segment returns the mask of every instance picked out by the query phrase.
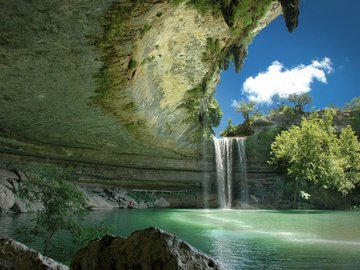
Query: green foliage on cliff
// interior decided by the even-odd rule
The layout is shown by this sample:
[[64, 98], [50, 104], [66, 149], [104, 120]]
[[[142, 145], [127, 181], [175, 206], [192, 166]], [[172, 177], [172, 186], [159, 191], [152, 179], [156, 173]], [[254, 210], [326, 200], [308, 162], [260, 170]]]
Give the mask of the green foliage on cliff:
[[303, 179], [319, 185], [336, 189], [346, 195], [356, 184], [360, 179], [360, 144], [350, 126], [343, 128], [339, 135], [332, 123], [336, 111], [332, 109], [326, 109], [322, 117], [317, 113], [311, 114], [309, 118], [302, 117], [300, 126], [294, 126], [288, 130], [283, 131], [277, 136], [271, 146], [271, 153], [272, 157], [269, 163], [275, 165], [282, 165], [286, 167], [288, 175], [292, 176], [297, 182], [294, 197], [294, 207], [296, 204], [299, 180]]
[[218, 39], [207, 38], [207, 43], [206, 50], [203, 54], [203, 56], [202, 60], [205, 62], [213, 64], [215, 63], [220, 67], [218, 68], [223, 68], [224, 63], [223, 59], [225, 58], [225, 51], [221, 49]]
[[218, 103], [213, 97], [212, 94], [207, 91], [208, 77], [205, 77], [203, 81], [196, 87], [186, 92], [186, 94], [184, 98], [184, 102], [181, 106], [187, 109], [187, 117], [186, 121], [189, 121], [193, 123], [197, 122], [210, 128], [219, 126], [222, 115], [222, 112]]
[[[247, 48], [253, 37], [251, 32], [257, 25], [259, 21], [265, 14], [268, 10], [273, 0], [244, 0], [240, 1], [236, 0], [222, 0], [218, 1], [210, 0], [173, 0], [171, 1], [175, 6], [183, 2], [197, 10], [199, 13], [204, 15], [209, 14], [216, 17], [222, 16], [229, 27], [231, 32], [231, 45], [221, 49], [219, 46], [211, 46], [216, 44], [208, 44], [209, 49], [204, 54], [204, 61], [208, 62], [210, 65], [217, 66], [223, 69], [227, 69], [229, 61], [232, 60], [235, 66], [235, 70], [239, 72], [243, 64], [243, 61], [247, 54]], [[211, 43], [212, 41], [207, 40]]]
[[219, 125], [223, 114], [218, 103], [216, 99], [213, 98], [210, 103], [207, 110], [207, 117], [208, 125], [211, 127], [218, 127]]
[[290, 94], [288, 98], [289, 102], [293, 103], [294, 105], [294, 111], [298, 113], [304, 113], [305, 106], [313, 101], [310, 95], [306, 93], [304, 94]]
[[[98, 88], [95, 96], [91, 97], [91, 101], [96, 105], [104, 106], [104, 100], [109, 96], [110, 90], [114, 84], [114, 80], [111, 71], [110, 67], [113, 61], [113, 59], [117, 54], [117, 48], [116, 44], [118, 44], [120, 39], [123, 35], [125, 31], [125, 23], [127, 19], [127, 15], [131, 12], [133, 6], [121, 6], [121, 8], [116, 8], [117, 4], [113, 3], [113, 8], [111, 8], [112, 12], [110, 12], [103, 17], [99, 18], [103, 27], [103, 33], [94, 39], [94, 43], [100, 51], [101, 55], [101, 60], [103, 61], [103, 65], [99, 71], [95, 76], [97, 82]], [[135, 0], [133, 5], [137, 4]]]
[[220, 136], [225, 137], [240, 137], [253, 135], [254, 131], [248, 126], [250, 125], [243, 124], [237, 125], [233, 125], [231, 119], [229, 119], [228, 123], [224, 130], [220, 134]]
[[359, 139], [360, 137], [360, 109], [352, 111], [350, 119], [350, 124], [353, 129], [356, 133]]
[[360, 96], [356, 96], [358, 97], [354, 97], [350, 102], [345, 105], [344, 109], [347, 110], [360, 110]]
[[266, 160], [270, 159], [270, 155], [271, 145], [274, 141], [277, 135], [281, 132], [281, 128], [265, 128], [265, 129], [250, 137], [248, 137], [246, 142], [247, 144], [247, 151], [253, 152], [255, 155], [255, 153], [261, 157], [261, 159], [266, 159]]
[[241, 113], [241, 114], [245, 120], [246, 123], [249, 123], [251, 114], [254, 112], [255, 108], [255, 102], [253, 101], [246, 102], [243, 100], [241, 100], [238, 104], [237, 102], [236, 108], [235, 108], [237, 112]]
[[359, 139], [360, 137], [360, 96], [353, 98], [350, 102], [345, 105], [344, 109], [350, 111], [350, 124], [356, 133]]
[[232, 124], [232, 119], [229, 119], [226, 127], [220, 134], [220, 136], [225, 137], [233, 137], [238, 135], [236, 135], [237, 133], [237, 126]]
[[202, 121], [201, 117], [203, 114], [202, 102], [200, 101], [204, 100], [205, 96], [205, 91], [204, 86], [205, 85], [201, 84], [200, 85], [186, 92], [184, 99], [186, 101], [181, 105], [187, 109], [187, 120], [193, 122]]

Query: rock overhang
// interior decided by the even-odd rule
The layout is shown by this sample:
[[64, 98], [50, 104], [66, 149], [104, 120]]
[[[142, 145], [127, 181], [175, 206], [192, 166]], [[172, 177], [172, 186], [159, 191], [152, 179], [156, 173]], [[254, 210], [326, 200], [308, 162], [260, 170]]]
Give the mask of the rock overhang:
[[[169, 1], [92, 1], [68, 2], [34, 1], [30, 3], [19, 0], [14, 2], [1, 2], [3, 12], [0, 49], [1, 55], [1, 114], [0, 119], [2, 151], [20, 153], [49, 155], [66, 159], [99, 161], [105, 163], [118, 163], [119, 156], [179, 159], [199, 159], [203, 131], [209, 128], [201, 121], [211, 101], [218, 79], [219, 72], [231, 49], [237, 52], [240, 58], [246, 56], [246, 47], [254, 35], [281, 13], [279, 1], [255, 1], [246, 8], [253, 9], [261, 5], [262, 11], [255, 15], [242, 31], [234, 33], [222, 15], [210, 9], [203, 11], [185, 0], [176, 5]], [[240, 27], [241, 23], [234, 21], [234, 26]], [[239, 46], [234, 50], [233, 44]]]

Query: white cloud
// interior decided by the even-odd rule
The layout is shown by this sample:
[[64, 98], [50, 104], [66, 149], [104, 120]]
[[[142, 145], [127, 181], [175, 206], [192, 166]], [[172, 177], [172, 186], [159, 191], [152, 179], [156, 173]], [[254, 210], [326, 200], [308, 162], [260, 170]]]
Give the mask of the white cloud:
[[234, 100], [233, 99], [231, 106], [235, 108], [237, 108], [240, 103], [240, 101]]
[[311, 64], [306, 66], [304, 65], [299, 65], [290, 69], [285, 68], [282, 63], [275, 61], [271, 64], [265, 72], [261, 72], [256, 76], [247, 78], [244, 83], [242, 89], [243, 93], [247, 94], [250, 100], [257, 101], [255, 102], [271, 103], [271, 97], [275, 95], [286, 98], [289, 94], [300, 94], [308, 92], [311, 90], [311, 84], [316, 80], [323, 83], [327, 83], [326, 75], [332, 73], [333, 71], [331, 59], [326, 57], [319, 61], [314, 59]]

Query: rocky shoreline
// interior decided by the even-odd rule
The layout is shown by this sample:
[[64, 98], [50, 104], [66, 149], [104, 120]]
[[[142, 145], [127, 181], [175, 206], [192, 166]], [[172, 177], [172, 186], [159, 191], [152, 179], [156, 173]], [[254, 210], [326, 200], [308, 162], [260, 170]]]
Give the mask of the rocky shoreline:
[[[175, 236], [154, 227], [150, 227], [143, 230], [133, 232], [129, 237], [125, 238], [109, 235], [105, 235], [100, 239], [96, 239], [90, 242], [73, 256], [71, 262], [70, 269], [76, 270], [109, 269], [147, 269], [170, 270], [185, 270], [189, 269], [210, 270], [224, 270], [225, 268], [222, 264], [181, 240]], [[50, 259], [14, 240], [6, 238], [0, 238], [0, 269], [43, 270], [69, 270], [68, 266], [60, 264]]]
[[[93, 210], [102, 210], [119, 208], [124, 209], [162, 208], [202, 208], [202, 197], [200, 192], [186, 190], [180, 191], [158, 190], [150, 190], [126, 189], [115, 187], [109, 187], [97, 185], [86, 185], [82, 183], [75, 183], [76, 187], [85, 195], [87, 203], [87, 208]], [[25, 183], [28, 179], [26, 172], [17, 169], [11, 170], [0, 167], [0, 211], [3, 213], [22, 213], [33, 212], [41, 208], [42, 204], [31, 202], [21, 196], [21, 191]]]

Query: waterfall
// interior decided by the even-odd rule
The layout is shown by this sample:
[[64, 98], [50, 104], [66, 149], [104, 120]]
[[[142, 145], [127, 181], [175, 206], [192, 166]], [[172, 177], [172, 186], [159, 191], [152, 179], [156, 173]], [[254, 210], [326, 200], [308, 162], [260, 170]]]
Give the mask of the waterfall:
[[247, 168], [247, 164], [245, 148], [245, 142], [246, 138], [241, 137], [239, 138], [235, 138], [238, 148], [240, 163], [240, 199], [241, 207], [245, 207], [249, 206], [249, 194], [248, 187]]
[[[203, 168], [203, 178], [202, 182], [203, 192], [203, 207], [206, 209], [210, 208], [209, 207], [209, 199], [210, 187], [208, 170], [207, 161], [208, 154], [207, 149], [207, 141], [205, 138], [205, 136], [203, 136], [202, 141], [202, 148]], [[203, 130], [203, 134], [206, 134], [207, 124], [204, 124]]]
[[217, 178], [218, 192], [218, 199], [220, 208], [231, 208], [232, 198], [232, 138], [223, 138], [219, 139], [213, 136], [214, 145], [215, 149], [216, 165]]
[[[218, 200], [220, 208], [232, 208], [233, 199], [239, 199], [241, 207], [245, 208], [249, 206], [249, 197], [247, 173], [245, 146], [245, 138], [219, 138], [213, 137], [215, 153], [217, 184]], [[233, 160], [235, 160], [233, 152], [233, 145], [234, 141], [238, 149], [240, 175], [239, 179], [233, 179]], [[240, 190], [240, 194], [233, 194], [233, 190]]]

